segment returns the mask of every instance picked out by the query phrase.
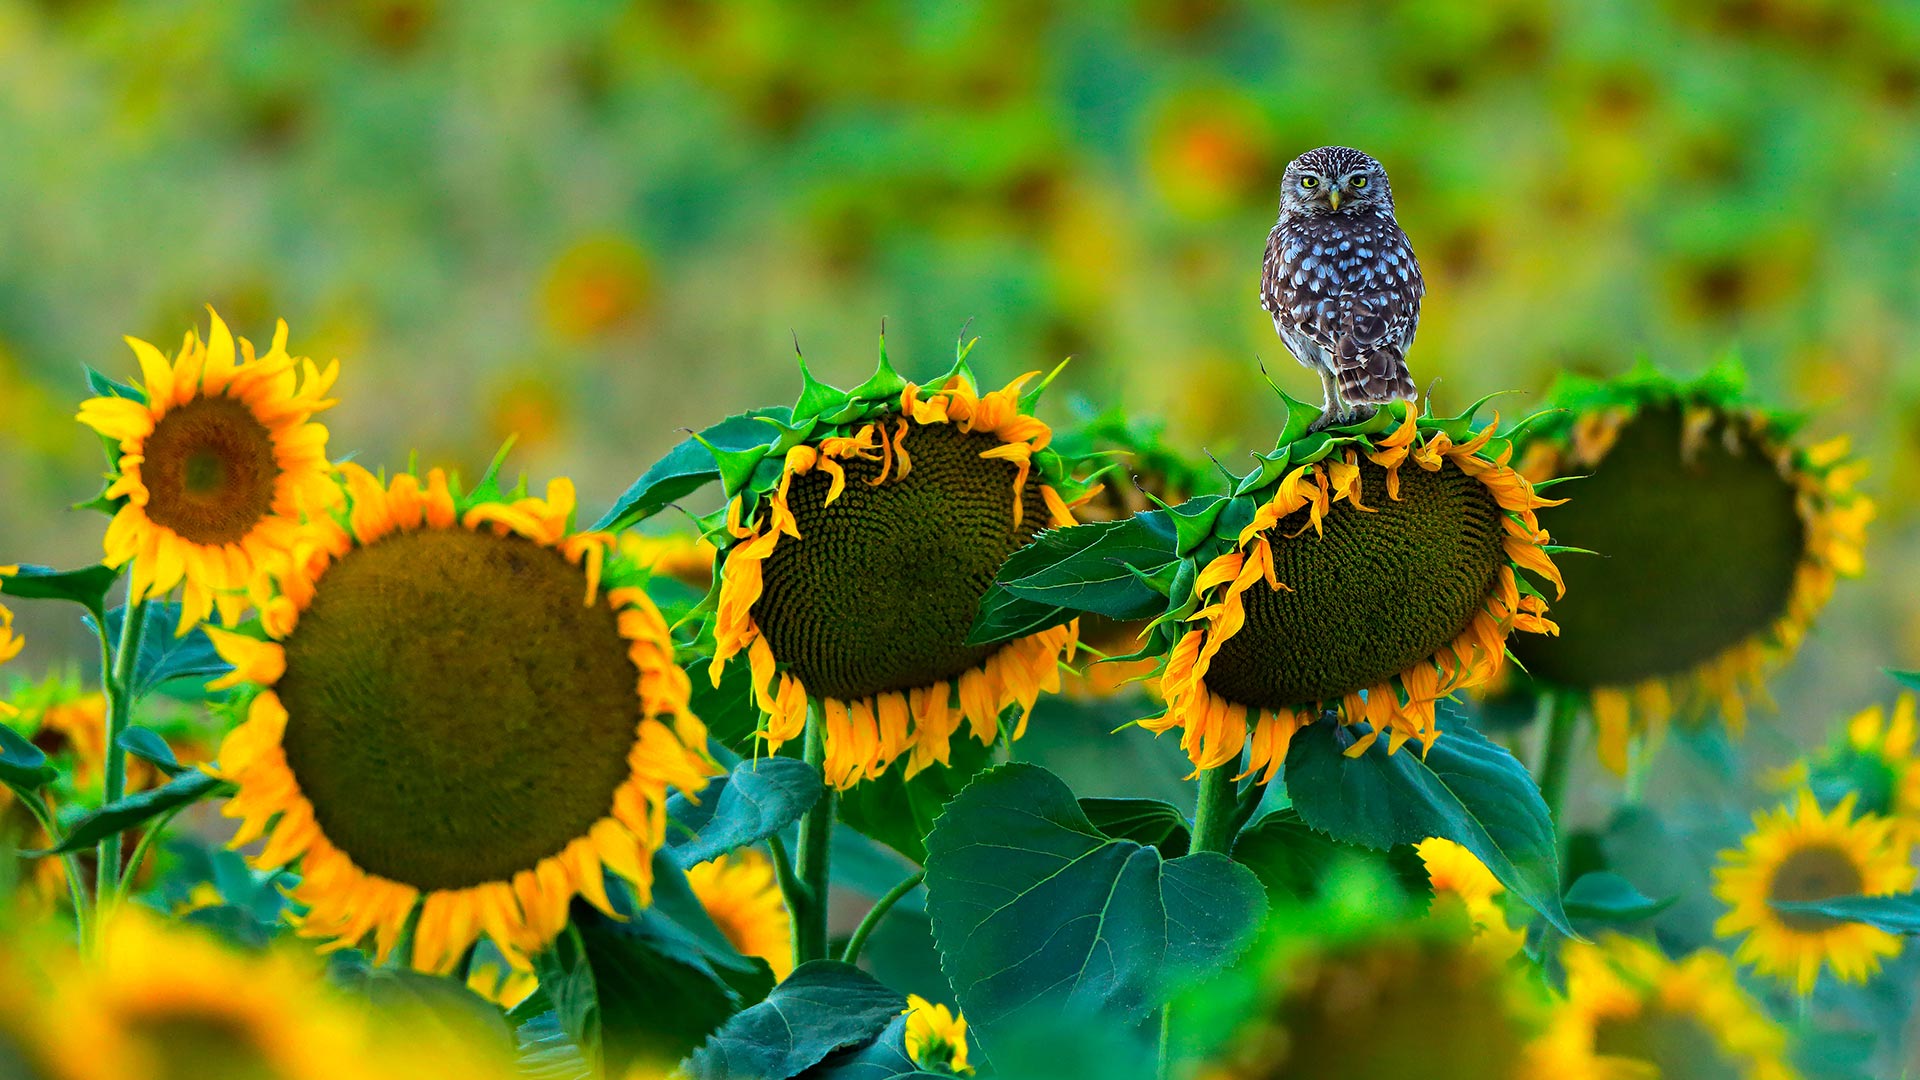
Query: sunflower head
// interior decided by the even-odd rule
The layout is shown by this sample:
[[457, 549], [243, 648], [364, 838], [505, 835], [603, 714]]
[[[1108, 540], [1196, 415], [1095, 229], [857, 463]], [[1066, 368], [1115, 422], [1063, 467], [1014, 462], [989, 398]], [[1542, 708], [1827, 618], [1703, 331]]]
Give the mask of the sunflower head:
[[1595, 942], [1569, 942], [1561, 952], [1567, 976], [1566, 999], [1554, 1009], [1547, 1036], [1535, 1045], [1536, 1075], [1571, 1080], [1635, 1080], [1642, 1077], [1709, 1077], [1730, 1080], [1798, 1080], [1789, 1062], [1788, 1033], [1740, 986], [1731, 963], [1719, 953], [1704, 949], [1674, 961], [1650, 943], [1612, 934]]
[[1182, 728], [1182, 744], [1198, 769], [1239, 761], [1252, 733], [1249, 771], [1268, 781], [1277, 773], [1294, 730], [1327, 714], [1346, 725], [1364, 725], [1348, 752], [1357, 756], [1384, 733], [1393, 752], [1410, 738], [1427, 747], [1438, 737], [1434, 705], [1439, 698], [1486, 682], [1501, 671], [1512, 632], [1553, 633], [1544, 595], [1521, 569], [1558, 590], [1560, 577], [1535, 514], [1547, 501], [1508, 464], [1513, 447], [1489, 425], [1473, 430], [1473, 410], [1452, 419], [1419, 414], [1406, 404], [1389, 405], [1364, 424], [1328, 432], [1306, 432], [1315, 410], [1288, 399], [1291, 418], [1277, 448], [1223, 498], [1197, 499], [1171, 511], [1165, 611], [1154, 623], [1158, 650], [1167, 656], [1160, 684], [1169, 710], [1143, 725], [1152, 731]]
[[777, 981], [784, 981], [794, 968], [793, 924], [779, 887], [771, 860], [757, 849], [746, 848], [694, 866], [687, 871], [688, 884], [710, 918], [725, 937], [743, 955], [760, 957], [769, 964]]
[[1735, 958], [1791, 986], [1803, 996], [1811, 991], [1823, 965], [1846, 982], [1860, 982], [1879, 969], [1882, 958], [1900, 953], [1901, 939], [1875, 927], [1779, 908], [1776, 904], [1815, 901], [1851, 895], [1885, 895], [1912, 888], [1916, 874], [1908, 859], [1909, 845], [1895, 834], [1893, 821], [1872, 815], [1855, 816], [1855, 799], [1849, 795], [1830, 811], [1823, 811], [1812, 792], [1802, 789], [1790, 804], [1755, 815], [1755, 827], [1739, 848], [1723, 852], [1715, 874], [1714, 894], [1730, 908], [1715, 926], [1719, 936], [1741, 938]]
[[1427, 871], [1434, 894], [1433, 910], [1437, 915], [1452, 911], [1464, 916], [1472, 926], [1475, 937], [1496, 954], [1505, 957], [1517, 955], [1524, 946], [1525, 928], [1510, 926], [1501, 898], [1507, 889], [1478, 858], [1458, 843], [1442, 838], [1428, 838], [1415, 847]]
[[572, 532], [573, 488], [557, 479], [542, 499], [499, 488], [494, 473], [464, 495], [441, 471], [381, 479], [352, 464], [342, 467], [350, 502], [315, 530], [263, 608], [260, 637], [213, 630], [216, 644], [236, 669], [226, 682], [254, 687], [246, 722], [226, 737], [215, 771], [240, 787], [224, 812], [242, 821], [234, 847], [268, 836], [258, 866], [300, 862], [301, 932], [349, 946], [370, 935], [383, 958], [415, 913], [411, 961], [423, 970], [446, 971], [483, 932], [517, 971], [563, 927], [574, 895], [613, 912], [602, 870], [627, 881], [644, 903], [651, 885], [651, 856], [663, 843], [668, 791], [699, 792], [713, 769], [666, 623], [644, 590], [644, 574], [614, 554], [610, 535]]
[[963, 1015], [951, 1011], [943, 1004], [935, 1004], [917, 995], [909, 995], [907, 1007], [903, 1012], [906, 1017], [904, 1040], [908, 1056], [921, 1069], [949, 1075], [971, 1075], [973, 1070], [968, 1061], [967, 1025]]
[[1860, 572], [1862, 534], [1873, 505], [1852, 490], [1861, 469], [1848, 458], [1844, 439], [1809, 447], [1796, 437], [1797, 420], [1753, 405], [1738, 367], [1723, 363], [1693, 382], [1680, 382], [1646, 367], [1606, 383], [1566, 379], [1554, 391], [1555, 411], [1522, 437], [1522, 470], [1536, 482], [1580, 476], [1568, 505], [1542, 510], [1541, 521], [1563, 543], [1605, 555], [1570, 563], [1567, 578], [1573, 600], [1556, 608], [1559, 636], [1516, 642], [1515, 654], [1536, 681], [1586, 695], [1597, 725], [1602, 761], [1623, 772], [1632, 735], [1657, 728], [1674, 715], [1693, 721], [1712, 706], [1735, 731], [1743, 726], [1748, 696], [1764, 693], [1761, 676], [1793, 653], [1839, 577]]
[[1017, 738], [1039, 693], [1059, 689], [1058, 663], [1074, 649], [1075, 627], [1057, 626], [989, 647], [967, 643], [975, 611], [1003, 560], [1045, 527], [1073, 523], [1070, 505], [1088, 494], [1050, 444], [1052, 431], [1029, 413], [1045, 384], [1030, 387], [1031, 373], [992, 393], [979, 393], [963, 345], [953, 370], [924, 386], [901, 379], [882, 356], [876, 375], [854, 391], [838, 391], [805, 375], [805, 389], [795, 408], [761, 415], [763, 437], [748, 436], [728, 449], [709, 444], [730, 501], [712, 534], [723, 562], [714, 598], [712, 679], [744, 653], [764, 721], [760, 732], [770, 751], [801, 734], [810, 704], [824, 715], [826, 779], [839, 789], [877, 777], [904, 756], [907, 775], [949, 760], [950, 740], [963, 724], [982, 743], [998, 738], [1003, 711], [1018, 705]]
[[205, 342], [191, 330], [172, 361], [147, 342], [128, 338], [143, 373], [142, 387], [122, 387], [82, 403], [78, 419], [117, 446], [117, 469], [103, 496], [115, 509], [105, 540], [107, 564], [118, 567], [133, 562], [129, 596], [134, 602], [182, 587], [181, 635], [219, 608], [223, 621], [234, 622], [246, 606], [246, 590], [254, 589], [299, 541], [302, 521], [337, 504], [338, 494], [325, 453], [327, 430], [310, 418], [334, 403], [325, 397], [338, 372], [337, 361], [321, 370], [310, 360], [287, 354], [287, 324], [279, 323], [268, 351], [259, 355], [247, 338], [236, 339], [215, 313]]
[[1902, 693], [1890, 712], [1877, 704], [1862, 711], [1849, 720], [1841, 737], [1794, 772], [1827, 804], [1851, 794], [1863, 813], [1893, 818], [1900, 833], [1911, 838], [1920, 830], [1920, 759], [1915, 758], [1916, 732], [1916, 710], [1914, 694]]

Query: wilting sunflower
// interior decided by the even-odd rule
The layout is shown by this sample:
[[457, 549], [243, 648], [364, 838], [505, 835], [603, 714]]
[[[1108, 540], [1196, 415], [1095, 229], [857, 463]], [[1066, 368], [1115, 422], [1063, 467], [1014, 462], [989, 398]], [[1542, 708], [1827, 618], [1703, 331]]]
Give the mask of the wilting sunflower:
[[688, 709], [689, 681], [675, 663], [667, 626], [606, 534], [569, 532], [574, 500], [571, 483], [556, 479], [542, 499], [501, 492], [491, 476], [469, 495], [456, 492], [443, 472], [396, 476], [386, 485], [362, 468], [345, 465], [349, 508], [317, 529], [261, 612], [267, 642], [216, 629], [214, 641], [236, 669], [226, 682], [257, 684], [246, 722], [227, 736], [212, 771], [240, 786], [224, 813], [242, 819], [234, 847], [269, 837], [255, 865], [272, 869], [299, 860], [300, 932], [348, 946], [372, 936], [378, 958], [392, 950], [417, 907], [410, 962], [422, 970], [447, 972], [483, 932], [518, 970], [564, 926], [575, 894], [611, 912], [601, 875], [608, 869], [650, 896], [652, 854], [662, 844], [669, 788], [697, 794], [713, 767], [704, 758], [705, 730]]
[[1534, 513], [1549, 504], [1507, 463], [1513, 448], [1489, 426], [1473, 433], [1470, 413], [1449, 420], [1420, 415], [1404, 404], [1389, 406], [1358, 426], [1307, 434], [1314, 410], [1289, 401], [1290, 419], [1278, 448], [1225, 499], [1195, 500], [1175, 510], [1181, 568], [1171, 575], [1167, 610], [1154, 625], [1173, 637], [1160, 683], [1168, 712], [1141, 725], [1154, 732], [1182, 728], [1182, 745], [1199, 770], [1237, 763], [1252, 736], [1247, 772], [1268, 783], [1279, 771], [1294, 731], [1330, 712], [1343, 724], [1369, 725], [1346, 752], [1357, 757], [1384, 733], [1391, 753], [1413, 738], [1425, 749], [1438, 737], [1434, 703], [1449, 694], [1486, 683], [1501, 671], [1510, 633], [1553, 633], [1543, 596], [1515, 571], [1523, 568], [1558, 586], [1561, 579]]
[[1001, 713], [1017, 704], [1022, 713], [1010, 736], [1017, 739], [1038, 696], [1060, 688], [1059, 664], [1074, 651], [1077, 629], [1069, 623], [988, 647], [967, 643], [976, 609], [1003, 560], [1048, 525], [1073, 524], [1069, 501], [1082, 493], [1049, 445], [1051, 430], [1028, 413], [1045, 384], [1028, 391], [1031, 373], [992, 393], [978, 394], [963, 345], [953, 370], [925, 387], [901, 379], [882, 356], [876, 375], [851, 393], [812, 381], [789, 418], [768, 418], [766, 441], [723, 458], [728, 498], [710, 674], [717, 686], [727, 663], [744, 652], [770, 751], [803, 734], [811, 700], [824, 713], [825, 777], [837, 789], [875, 778], [905, 755], [907, 776], [949, 759], [950, 740], [964, 722], [972, 737], [987, 744], [999, 737]]
[[1561, 952], [1567, 975], [1566, 998], [1553, 1012], [1547, 1036], [1536, 1045], [1537, 1076], [1559, 1080], [1646, 1080], [1651, 1077], [1672, 1078], [1712, 1077], [1727, 1080], [1798, 1080], [1788, 1060], [1789, 1036], [1739, 985], [1732, 965], [1723, 954], [1702, 949], [1681, 960], [1671, 960], [1651, 943], [1609, 934], [1595, 943], [1569, 942]]
[[778, 981], [784, 981], [794, 967], [793, 924], [781, 894], [771, 860], [759, 850], [748, 848], [696, 865], [687, 871], [688, 884], [717, 928], [741, 954], [760, 957], [768, 963]]
[[907, 1007], [903, 1012], [907, 1019], [904, 1035], [904, 1044], [908, 1055], [921, 1069], [957, 1075], [970, 1075], [973, 1071], [968, 1061], [967, 1025], [963, 1015], [949, 1011], [945, 1005], [935, 1004], [918, 995], [909, 995]]
[[1714, 928], [1721, 937], [1743, 936], [1735, 958], [1792, 986], [1803, 996], [1811, 991], [1823, 964], [1844, 981], [1859, 983], [1879, 969], [1881, 958], [1899, 954], [1903, 940], [1873, 926], [1774, 907], [1777, 902], [1806, 902], [1853, 895], [1885, 895], [1911, 888], [1916, 875], [1908, 859], [1909, 845], [1895, 836], [1893, 821], [1872, 815], [1855, 817], [1853, 796], [1846, 797], [1829, 813], [1824, 813], [1812, 793], [1802, 790], [1792, 804], [1755, 815], [1755, 828], [1740, 848], [1723, 852], [1715, 874], [1714, 895], [1731, 907]]
[[1456, 909], [1472, 925], [1476, 940], [1486, 945], [1492, 953], [1506, 958], [1516, 955], [1524, 948], [1525, 928], [1510, 926], [1505, 908], [1499, 899], [1507, 889], [1478, 858], [1458, 843], [1442, 838], [1429, 838], [1415, 846], [1427, 872], [1434, 894], [1432, 910], [1437, 914]]
[[1795, 439], [1796, 420], [1751, 404], [1738, 368], [1721, 364], [1694, 382], [1678, 382], [1645, 366], [1608, 383], [1566, 379], [1553, 392], [1557, 410], [1522, 437], [1522, 471], [1536, 482], [1576, 476], [1569, 504], [1543, 512], [1540, 520], [1561, 543], [1601, 553], [1570, 564], [1567, 577], [1572, 600], [1556, 608], [1557, 638], [1517, 641], [1513, 652], [1543, 691], [1583, 696], [1594, 718], [1602, 762], [1624, 773], [1633, 736], [1659, 731], [1671, 716], [1692, 720], [1714, 705], [1731, 730], [1743, 727], [1749, 694], [1764, 694], [1763, 676], [1794, 653], [1839, 578], [1860, 573], [1862, 535], [1874, 506], [1851, 489], [1860, 472], [1841, 439], [1809, 447]]
[[1920, 758], [1915, 757], [1917, 727], [1915, 695], [1902, 693], [1890, 714], [1878, 704], [1859, 712], [1846, 725], [1843, 737], [1814, 757], [1784, 772], [1789, 787], [1809, 786], [1824, 804], [1852, 793], [1857, 806], [1863, 813], [1893, 818], [1897, 832], [1905, 839], [1920, 839]]
[[145, 386], [130, 396], [105, 395], [82, 403], [77, 419], [119, 444], [118, 472], [103, 497], [120, 502], [105, 538], [106, 563], [118, 567], [131, 561], [130, 602], [161, 596], [183, 586], [179, 633], [184, 635], [218, 607], [223, 621], [233, 623], [245, 609], [246, 591], [259, 585], [262, 572], [277, 567], [298, 539], [301, 521], [339, 501], [326, 456], [327, 430], [310, 417], [334, 404], [325, 398], [338, 373], [337, 361], [320, 370], [311, 360], [286, 353], [287, 324], [278, 323], [269, 351], [258, 356], [249, 340], [235, 338], [215, 313], [205, 343], [191, 330], [173, 362], [145, 341], [127, 338], [140, 364]]

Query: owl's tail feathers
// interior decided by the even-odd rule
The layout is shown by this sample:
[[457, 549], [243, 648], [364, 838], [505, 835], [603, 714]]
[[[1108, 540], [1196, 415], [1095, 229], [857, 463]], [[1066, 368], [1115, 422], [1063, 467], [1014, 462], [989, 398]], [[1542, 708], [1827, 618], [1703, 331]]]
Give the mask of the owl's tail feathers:
[[1342, 398], [1350, 403], [1379, 404], [1397, 400], [1413, 400], [1417, 398], [1417, 390], [1400, 349], [1390, 346], [1383, 346], [1361, 355], [1342, 365], [1337, 373], [1338, 385]]

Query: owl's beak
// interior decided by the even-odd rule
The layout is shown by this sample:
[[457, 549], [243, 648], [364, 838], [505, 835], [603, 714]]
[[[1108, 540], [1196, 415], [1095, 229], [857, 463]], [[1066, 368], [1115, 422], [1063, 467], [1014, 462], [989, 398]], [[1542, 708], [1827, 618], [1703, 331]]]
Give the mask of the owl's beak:
[[1327, 193], [1327, 199], [1329, 204], [1332, 209], [1337, 211], [1341, 198], [1339, 190], [1329, 190]]

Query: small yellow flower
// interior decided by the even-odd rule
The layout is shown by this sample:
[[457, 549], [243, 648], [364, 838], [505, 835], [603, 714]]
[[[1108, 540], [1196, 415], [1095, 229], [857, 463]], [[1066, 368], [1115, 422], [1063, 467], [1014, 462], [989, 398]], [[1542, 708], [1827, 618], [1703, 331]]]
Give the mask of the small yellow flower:
[[1855, 793], [1862, 812], [1891, 817], [1896, 821], [1896, 829], [1905, 839], [1920, 839], [1920, 759], [1915, 756], [1917, 728], [1915, 695], [1904, 692], [1897, 700], [1890, 714], [1878, 704], [1856, 714], [1846, 725], [1843, 739], [1822, 753], [1785, 771], [1781, 779], [1801, 783], [1814, 782], [1823, 793], [1831, 786]]
[[337, 361], [323, 370], [286, 352], [287, 325], [279, 322], [269, 350], [258, 357], [250, 341], [235, 338], [215, 313], [206, 343], [190, 331], [173, 362], [145, 341], [127, 338], [143, 370], [145, 401], [111, 395], [83, 402], [77, 419], [119, 445], [119, 471], [105, 495], [123, 501], [104, 538], [107, 564], [118, 567], [133, 562], [129, 598], [135, 602], [182, 589], [183, 610], [178, 631], [182, 636], [218, 608], [224, 623], [236, 622], [246, 605], [246, 591], [261, 587], [264, 572], [281, 566], [300, 538], [304, 518], [332, 507], [339, 499], [326, 456], [327, 429], [310, 418], [335, 403], [325, 398], [338, 373]]
[[1514, 956], [1524, 947], [1525, 930], [1509, 925], [1505, 908], [1499, 899], [1507, 890], [1479, 859], [1458, 843], [1442, 838], [1429, 838], [1415, 847], [1426, 868], [1435, 894], [1435, 912], [1452, 907], [1460, 909], [1474, 928], [1476, 940], [1487, 945], [1491, 951], [1503, 956]]
[[910, 1058], [923, 1069], [967, 1076], [973, 1072], [968, 1062], [967, 1027], [964, 1015], [950, 1012], [945, 1005], [936, 1005], [917, 995], [909, 995], [906, 1010], [905, 1047]]
[[692, 867], [687, 873], [689, 885], [716, 926], [741, 954], [763, 958], [771, 967], [777, 981], [784, 981], [794, 967], [793, 925], [778, 886], [771, 859], [756, 849], [744, 849]]
[[1864, 924], [1777, 910], [1772, 904], [1781, 901], [1810, 901], [1850, 895], [1885, 895], [1906, 890], [1914, 884], [1915, 871], [1908, 861], [1908, 845], [1894, 837], [1893, 821], [1871, 815], [1855, 817], [1853, 796], [1846, 797], [1831, 813], [1823, 813], [1811, 792], [1802, 790], [1792, 804], [1755, 815], [1755, 828], [1740, 848], [1723, 852], [1715, 874], [1714, 894], [1731, 907], [1715, 926], [1720, 937], [1743, 936], [1735, 958], [1794, 987], [1799, 994], [1809, 994], [1823, 965], [1844, 981], [1861, 982], [1878, 970], [1882, 958], [1899, 954], [1902, 939]]

